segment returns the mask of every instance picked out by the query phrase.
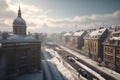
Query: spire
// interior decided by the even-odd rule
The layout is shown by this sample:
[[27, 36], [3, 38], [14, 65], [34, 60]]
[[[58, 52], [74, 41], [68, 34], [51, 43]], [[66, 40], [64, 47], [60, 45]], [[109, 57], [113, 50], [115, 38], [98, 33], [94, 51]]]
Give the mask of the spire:
[[19, 17], [21, 17], [21, 10], [19, 5], [18, 16]]

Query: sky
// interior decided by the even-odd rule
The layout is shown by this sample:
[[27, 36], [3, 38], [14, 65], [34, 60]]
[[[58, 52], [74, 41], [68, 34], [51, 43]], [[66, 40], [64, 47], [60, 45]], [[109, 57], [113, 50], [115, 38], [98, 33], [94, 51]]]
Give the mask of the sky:
[[120, 0], [0, 0], [0, 31], [8, 31], [12, 32], [12, 24], [14, 20], [17, 16], [17, 14], [19, 6], [20, 5], [22, 13], [22, 18], [26, 21], [27, 27], [27, 32], [32, 32], [30, 33], [38, 32], [53, 33], [65, 31], [75, 31], [79, 29], [84, 29], [97, 28], [101, 26], [106, 27], [120, 25], [120, 8], [119, 3], [120, 5]]

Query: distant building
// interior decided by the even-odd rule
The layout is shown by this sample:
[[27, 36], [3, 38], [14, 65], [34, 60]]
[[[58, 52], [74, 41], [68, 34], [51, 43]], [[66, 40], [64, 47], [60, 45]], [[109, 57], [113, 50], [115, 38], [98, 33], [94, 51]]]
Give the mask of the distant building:
[[70, 39], [72, 35], [72, 32], [67, 32], [64, 34], [62, 39], [65, 44], [69, 44], [70, 43]]
[[26, 35], [26, 24], [24, 20], [22, 19], [21, 14], [20, 8], [19, 7], [18, 16], [13, 22], [13, 31], [14, 35], [12, 35], [5, 33], [0, 33], [0, 80], [3, 80], [9, 77], [10, 76], [17, 75], [30, 72], [37, 71], [41, 70], [41, 62], [40, 64], [41, 60], [40, 56], [41, 50], [41, 41], [37, 40], [34, 36], [28, 35]]
[[108, 29], [104, 28], [100, 29], [99, 29], [91, 32], [87, 34], [84, 38], [84, 44], [83, 51], [85, 51], [86, 55], [87, 55], [91, 58], [95, 60], [99, 60], [97, 59], [99, 58], [103, 59], [103, 45], [102, 44], [106, 37], [107, 37], [108, 33]]
[[84, 44], [84, 40], [83, 37], [88, 33], [85, 31], [77, 31], [74, 33], [73, 34], [71, 37], [70, 42], [71, 40], [71, 45], [79, 49], [83, 49], [82, 48]]
[[120, 72], [120, 26], [119, 29], [117, 28], [116, 27], [114, 32], [111, 32], [111, 33], [107, 38], [103, 44], [104, 46], [104, 62], [106, 63], [107, 67], [108, 67], [115, 70]]

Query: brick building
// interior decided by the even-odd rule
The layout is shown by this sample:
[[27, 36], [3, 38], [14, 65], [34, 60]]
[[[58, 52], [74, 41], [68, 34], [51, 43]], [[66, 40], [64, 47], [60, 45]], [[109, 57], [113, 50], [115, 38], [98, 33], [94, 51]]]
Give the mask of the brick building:
[[5, 71], [5, 75], [17, 74], [21, 74], [25, 72], [29, 72], [36, 71], [40, 70], [40, 52], [41, 48], [40, 50], [41, 46], [39, 45], [41, 45], [40, 41], [20, 41], [14, 42], [10, 41], [2, 42], [1, 40], [1, 44], [0, 53], [2, 55], [2, 59], [1, 61], [3, 62], [3, 66], [5, 67], [3, 67]]
[[84, 47], [82, 48], [84, 52], [85, 51], [86, 54], [84, 54], [95, 60], [99, 60], [97, 59], [99, 58], [103, 59], [103, 45], [102, 44], [106, 37], [107, 37], [108, 33], [108, 29], [104, 28], [100, 29], [99, 29], [91, 32], [87, 34], [84, 38]]
[[41, 41], [37, 40], [34, 36], [28, 35], [26, 35], [26, 24], [24, 20], [22, 18], [20, 9], [19, 7], [18, 16], [13, 22], [13, 33], [14, 33], [13, 35], [5, 33], [1, 34], [0, 32], [0, 80], [3, 80], [9, 78], [9, 76], [13, 76], [21, 74], [26, 73], [37, 71], [40, 71], [41, 69], [41, 60], [40, 56], [41, 50]]
[[110, 69], [115, 69], [115, 70], [120, 72], [120, 27], [116, 27], [114, 32], [111, 32], [110, 34], [103, 44], [104, 46], [104, 62], [106, 63], [107, 67], [112, 68]]

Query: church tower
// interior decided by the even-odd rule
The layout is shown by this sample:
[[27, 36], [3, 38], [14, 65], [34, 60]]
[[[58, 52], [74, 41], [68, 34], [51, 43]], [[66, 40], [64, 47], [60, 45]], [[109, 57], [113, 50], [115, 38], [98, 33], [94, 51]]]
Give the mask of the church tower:
[[26, 35], [26, 30], [27, 26], [26, 28], [26, 23], [22, 17], [22, 15], [21, 10], [19, 5], [18, 16], [17, 17], [13, 22], [13, 33], [16, 35]]

